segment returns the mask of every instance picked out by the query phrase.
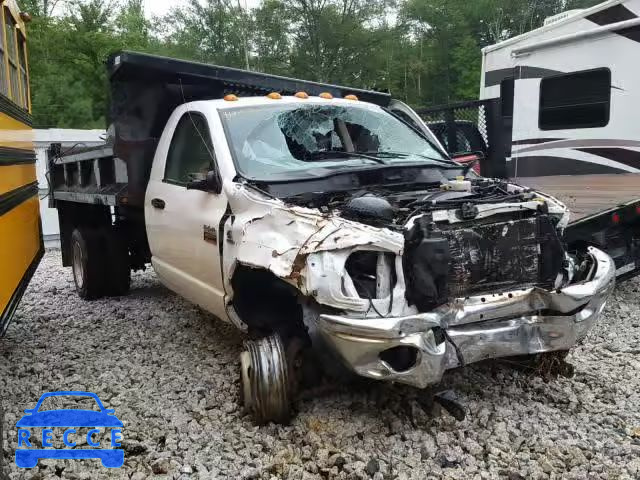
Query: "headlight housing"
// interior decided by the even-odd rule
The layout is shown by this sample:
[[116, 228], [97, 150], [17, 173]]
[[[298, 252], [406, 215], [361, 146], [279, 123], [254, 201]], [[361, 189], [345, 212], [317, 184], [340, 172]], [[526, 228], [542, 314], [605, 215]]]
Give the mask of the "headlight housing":
[[[381, 299], [388, 298], [391, 294], [397, 280], [396, 272], [394, 263], [395, 255], [389, 252], [373, 251], [364, 251], [356, 251], [350, 254], [345, 264], [345, 270], [348, 275], [343, 276], [343, 282], [347, 296], [354, 296], [354, 292], [359, 297], [365, 299]], [[349, 279], [351, 285], [347, 285]]]

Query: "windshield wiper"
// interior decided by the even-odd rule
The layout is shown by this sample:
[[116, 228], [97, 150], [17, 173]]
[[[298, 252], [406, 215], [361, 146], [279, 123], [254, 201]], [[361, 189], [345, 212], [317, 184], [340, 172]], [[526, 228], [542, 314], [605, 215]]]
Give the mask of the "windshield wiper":
[[455, 162], [451, 160], [444, 159], [432, 157], [426, 155], [415, 153], [406, 152], [388, 151], [369, 151], [361, 152], [359, 151], [354, 153], [369, 155], [370, 156], [378, 155], [376, 156], [383, 156], [386, 158], [392, 158], [396, 157], [401, 158], [405, 158], [411, 156], [415, 156], [447, 165], [461, 166]]
[[304, 161], [319, 161], [327, 159], [338, 159], [361, 158], [373, 161], [380, 164], [387, 165], [387, 162], [370, 154], [367, 152], [354, 152], [332, 151], [317, 151], [305, 156]]

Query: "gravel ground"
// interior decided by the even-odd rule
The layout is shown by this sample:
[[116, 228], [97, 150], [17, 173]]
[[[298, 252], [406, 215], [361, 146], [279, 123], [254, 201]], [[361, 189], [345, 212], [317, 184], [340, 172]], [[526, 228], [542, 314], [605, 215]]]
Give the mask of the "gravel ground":
[[[61, 268], [59, 252], [48, 251], [0, 348], [0, 398], [4, 411], [4, 473], [10, 479], [189, 478], [285, 478], [296, 479], [329, 478], [419, 479], [430, 478], [473, 479], [640, 479], [640, 359], [640, 284], [634, 280], [619, 287], [601, 322], [583, 345], [575, 349], [569, 357], [577, 372], [573, 378], [548, 381], [497, 363], [474, 366], [448, 374], [444, 383], [455, 391], [467, 410], [467, 419], [459, 423], [444, 412], [422, 409], [417, 392], [370, 382], [356, 388], [346, 388], [298, 403], [299, 413], [291, 425], [256, 427], [237, 407], [238, 356], [243, 338], [232, 328], [162, 288], [152, 271], [134, 275], [133, 291], [128, 297], [83, 303], [75, 294], [70, 270]], [[43, 392], [62, 389], [94, 391], [124, 423], [125, 466], [107, 471], [97, 460], [56, 461], [44, 460], [33, 470], [17, 469], [12, 460], [17, 443], [16, 424], [24, 408], [30, 408]]]

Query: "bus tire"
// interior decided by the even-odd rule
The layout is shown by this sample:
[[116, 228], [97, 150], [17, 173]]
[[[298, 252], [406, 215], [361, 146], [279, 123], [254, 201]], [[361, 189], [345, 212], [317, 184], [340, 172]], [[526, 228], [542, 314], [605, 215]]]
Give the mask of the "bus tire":
[[109, 296], [124, 296], [130, 291], [131, 273], [129, 251], [127, 239], [124, 231], [116, 227], [111, 227], [105, 234], [105, 242], [107, 263], [105, 281], [105, 294]]
[[103, 296], [104, 290], [104, 284], [103, 282], [105, 270], [104, 265], [104, 258], [101, 237], [98, 231], [84, 227], [78, 227], [72, 232], [71, 241], [73, 275], [77, 293], [83, 300], [93, 300]]

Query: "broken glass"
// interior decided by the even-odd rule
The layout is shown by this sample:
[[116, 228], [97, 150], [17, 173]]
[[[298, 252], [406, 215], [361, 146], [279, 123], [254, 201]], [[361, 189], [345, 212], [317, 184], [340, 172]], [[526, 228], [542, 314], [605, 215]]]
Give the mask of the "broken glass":
[[420, 162], [442, 163], [447, 161], [424, 137], [398, 119], [377, 106], [366, 104], [343, 105], [311, 103], [302, 105], [298, 102], [225, 109], [221, 112], [238, 170], [248, 178], [256, 179], [301, 178], [324, 175], [333, 170], [355, 168], [378, 163], [391, 164], [401, 164]]

